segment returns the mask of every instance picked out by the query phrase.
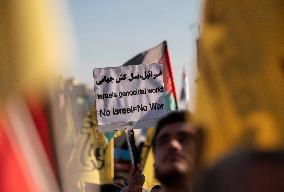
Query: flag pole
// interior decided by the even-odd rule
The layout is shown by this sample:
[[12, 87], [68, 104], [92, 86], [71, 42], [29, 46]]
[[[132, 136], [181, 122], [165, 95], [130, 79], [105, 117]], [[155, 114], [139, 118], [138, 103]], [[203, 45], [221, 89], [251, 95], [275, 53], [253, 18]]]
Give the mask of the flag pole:
[[124, 132], [125, 132], [127, 142], [128, 146], [131, 159], [132, 164], [135, 166], [135, 162], [134, 158], [133, 151], [130, 141], [128, 131], [129, 131], [128, 128], [125, 128]]

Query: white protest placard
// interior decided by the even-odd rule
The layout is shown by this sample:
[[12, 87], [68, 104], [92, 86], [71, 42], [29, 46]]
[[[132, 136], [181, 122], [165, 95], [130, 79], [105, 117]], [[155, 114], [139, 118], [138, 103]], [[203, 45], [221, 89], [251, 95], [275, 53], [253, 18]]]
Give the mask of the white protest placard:
[[94, 86], [96, 105], [98, 125], [99, 125], [99, 130], [104, 132], [107, 131], [120, 129], [128, 126], [138, 128], [142, 128], [153, 121], [155, 121], [168, 112], [165, 106], [163, 94], [164, 94], [163, 74], [163, 64], [141, 64], [139, 65], [135, 65], [107, 68], [94, 68]]

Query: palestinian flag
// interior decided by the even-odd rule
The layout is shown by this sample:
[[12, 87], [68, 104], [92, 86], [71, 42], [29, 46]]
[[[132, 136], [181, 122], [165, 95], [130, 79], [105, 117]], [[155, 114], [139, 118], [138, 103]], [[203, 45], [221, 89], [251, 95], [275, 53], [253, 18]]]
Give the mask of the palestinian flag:
[[160, 63], [164, 65], [163, 70], [164, 78], [164, 82], [166, 94], [165, 96], [166, 102], [165, 102], [170, 109], [178, 109], [176, 91], [175, 86], [170, 59], [166, 40], [156, 46], [145, 51], [141, 53], [140, 53], [122, 65], [125, 65], [123, 66], [132, 65], [145, 64]]

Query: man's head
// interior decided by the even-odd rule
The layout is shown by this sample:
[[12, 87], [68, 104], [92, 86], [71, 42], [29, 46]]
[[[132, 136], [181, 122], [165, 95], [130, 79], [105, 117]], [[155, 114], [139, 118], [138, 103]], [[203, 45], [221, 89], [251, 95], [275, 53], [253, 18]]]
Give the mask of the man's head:
[[167, 185], [173, 185], [177, 184], [184, 179], [188, 179], [188, 177], [192, 174], [194, 166], [195, 152], [196, 127], [192, 124], [187, 121], [189, 117], [190, 113], [183, 111], [175, 111], [170, 113], [164, 117], [158, 122], [152, 143], [153, 147], [155, 162], [155, 172], [157, 179], [159, 179], [162, 184]]

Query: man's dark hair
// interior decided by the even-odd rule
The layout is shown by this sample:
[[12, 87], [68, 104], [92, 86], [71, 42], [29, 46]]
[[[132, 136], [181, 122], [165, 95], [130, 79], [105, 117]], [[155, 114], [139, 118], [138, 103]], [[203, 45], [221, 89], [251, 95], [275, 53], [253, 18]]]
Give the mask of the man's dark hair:
[[156, 126], [156, 129], [153, 137], [152, 142], [153, 151], [155, 151], [155, 149], [156, 139], [158, 134], [162, 129], [164, 127], [167, 125], [169, 125], [175, 123], [186, 122], [189, 117], [190, 113], [186, 111], [174, 111], [167, 114], [167, 115], [161, 118], [158, 122]]

